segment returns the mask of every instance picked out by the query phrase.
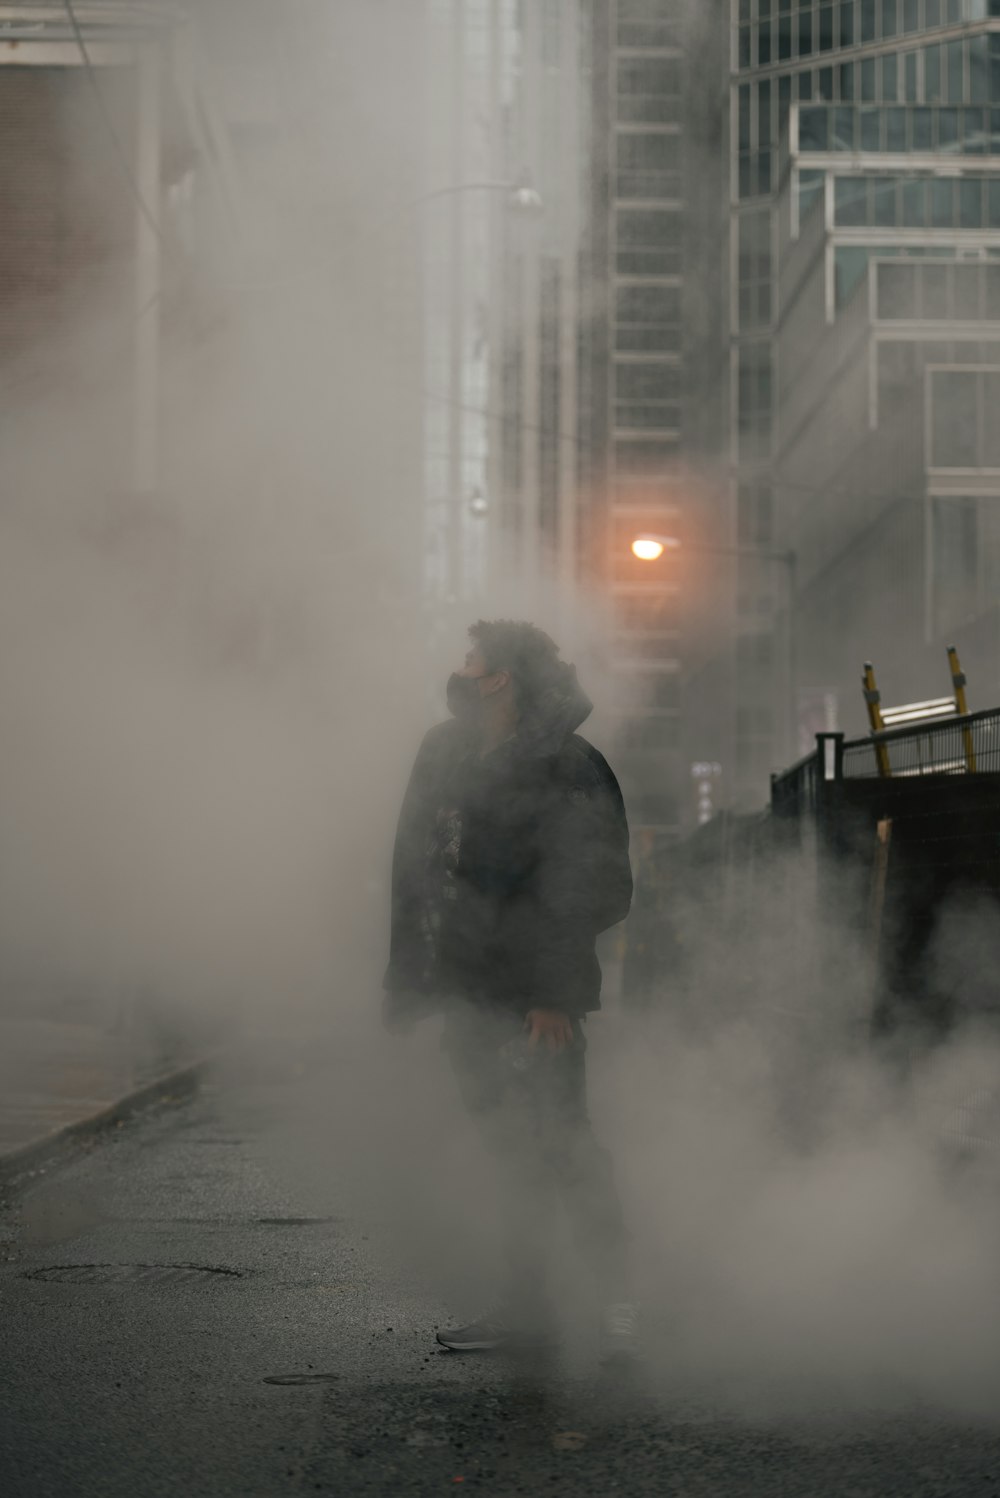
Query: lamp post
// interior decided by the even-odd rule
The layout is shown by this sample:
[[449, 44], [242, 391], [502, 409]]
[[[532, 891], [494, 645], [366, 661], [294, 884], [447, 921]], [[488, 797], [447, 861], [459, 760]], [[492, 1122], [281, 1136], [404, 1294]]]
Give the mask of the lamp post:
[[797, 662], [795, 621], [797, 556], [794, 550], [783, 551], [759, 547], [722, 547], [684, 544], [675, 536], [642, 531], [633, 538], [630, 549], [638, 560], [649, 563], [659, 561], [666, 553], [683, 549], [696, 554], [733, 557], [750, 557], [782, 564], [786, 570], [786, 658], [787, 680], [786, 705], [789, 759], [796, 760], [797, 716]]

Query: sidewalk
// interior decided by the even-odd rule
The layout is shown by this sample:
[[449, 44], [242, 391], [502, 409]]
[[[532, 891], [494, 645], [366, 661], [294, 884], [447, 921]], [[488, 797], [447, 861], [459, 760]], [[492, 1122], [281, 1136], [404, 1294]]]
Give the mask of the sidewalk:
[[109, 1011], [109, 1006], [41, 998], [14, 1003], [0, 1001], [0, 1174], [28, 1164], [68, 1134], [110, 1122], [118, 1109], [124, 1110], [156, 1095], [159, 1086], [182, 1085], [202, 1058], [195, 1045], [138, 1022], [125, 1010]]

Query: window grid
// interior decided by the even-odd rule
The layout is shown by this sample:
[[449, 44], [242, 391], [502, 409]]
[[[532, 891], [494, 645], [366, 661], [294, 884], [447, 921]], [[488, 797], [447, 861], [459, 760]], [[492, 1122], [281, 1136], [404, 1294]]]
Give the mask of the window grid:
[[1000, 17], [1000, 0], [796, 0], [795, 4], [781, 0], [750, 0], [740, 5], [736, 47], [737, 64], [740, 71], [824, 54], [855, 46], [902, 38], [931, 29]]
[[931, 106], [879, 106], [863, 107], [810, 105], [801, 108], [799, 119], [799, 151], [824, 153], [857, 152], [910, 154], [917, 152], [980, 155], [1000, 154], [1000, 109], [939, 107]]
[[[789, 77], [763, 79], [738, 85], [736, 101], [738, 142], [737, 194], [741, 200], [768, 195], [773, 188], [774, 155], [794, 100], [859, 106], [896, 105], [899, 109], [950, 106], [956, 111], [983, 108], [994, 102], [1000, 109], [1000, 33], [982, 34], [961, 41], [922, 48], [912, 54], [912, 63], [901, 53], [828, 67], [806, 68]], [[938, 132], [933, 149], [959, 149], [965, 154], [985, 154], [995, 121], [982, 115], [956, 113], [936, 119], [933, 126]], [[860, 145], [860, 149], [899, 150], [926, 149], [912, 132], [927, 129], [927, 116], [911, 124], [903, 114], [888, 116], [878, 122], [879, 146]], [[866, 117], [867, 139], [875, 139], [873, 117]]]
[[836, 176], [834, 180], [834, 226], [840, 228], [884, 227], [924, 229], [1000, 229], [1000, 176], [966, 174], [959, 177], [898, 177], [867, 174]]

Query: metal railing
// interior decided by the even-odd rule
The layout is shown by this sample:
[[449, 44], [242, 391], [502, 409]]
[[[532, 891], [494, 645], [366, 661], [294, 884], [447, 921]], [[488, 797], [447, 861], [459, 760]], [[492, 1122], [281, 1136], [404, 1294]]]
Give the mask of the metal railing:
[[1000, 773], [1000, 709], [990, 709], [941, 721], [890, 729], [867, 738], [844, 743], [842, 754], [842, 774], [845, 779], [873, 778], [885, 773], [878, 764], [881, 756], [887, 761], [890, 777], [909, 777], [934, 774]]

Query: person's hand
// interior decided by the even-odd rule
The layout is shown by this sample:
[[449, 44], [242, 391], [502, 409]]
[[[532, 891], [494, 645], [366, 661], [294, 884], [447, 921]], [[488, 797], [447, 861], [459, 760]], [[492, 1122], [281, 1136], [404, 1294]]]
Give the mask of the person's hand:
[[573, 1029], [570, 1017], [560, 1010], [544, 1008], [535, 1008], [528, 1011], [525, 1021], [525, 1029], [529, 1031], [528, 1048], [533, 1052], [542, 1042], [546, 1045], [550, 1053], [557, 1054], [573, 1043]]

